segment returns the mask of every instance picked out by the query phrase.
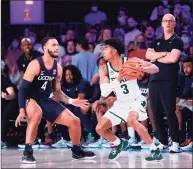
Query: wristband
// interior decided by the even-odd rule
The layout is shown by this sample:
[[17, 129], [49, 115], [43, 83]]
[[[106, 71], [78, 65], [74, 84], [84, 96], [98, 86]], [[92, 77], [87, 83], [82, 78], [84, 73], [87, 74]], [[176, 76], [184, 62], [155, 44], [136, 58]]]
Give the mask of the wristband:
[[70, 98], [68, 102], [68, 103], [72, 105], [74, 99]]

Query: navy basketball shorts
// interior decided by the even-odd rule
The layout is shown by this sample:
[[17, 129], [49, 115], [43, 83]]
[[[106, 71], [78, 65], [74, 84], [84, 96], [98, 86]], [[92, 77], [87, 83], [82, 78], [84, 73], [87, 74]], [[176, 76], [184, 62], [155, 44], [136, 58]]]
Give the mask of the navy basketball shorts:
[[53, 124], [58, 117], [66, 107], [59, 103], [55, 101], [50, 98], [46, 99], [40, 100], [36, 100], [37, 104], [39, 105], [42, 110], [43, 114], [43, 118], [47, 120]]

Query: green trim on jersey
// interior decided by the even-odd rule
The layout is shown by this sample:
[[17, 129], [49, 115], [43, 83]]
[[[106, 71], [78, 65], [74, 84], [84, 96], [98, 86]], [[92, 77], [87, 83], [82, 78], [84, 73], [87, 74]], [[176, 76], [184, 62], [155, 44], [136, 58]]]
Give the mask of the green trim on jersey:
[[114, 113], [110, 111], [108, 112], [112, 114], [115, 116], [120, 119], [121, 119], [121, 122], [119, 123], [125, 122], [126, 124], [126, 121], [122, 118]]

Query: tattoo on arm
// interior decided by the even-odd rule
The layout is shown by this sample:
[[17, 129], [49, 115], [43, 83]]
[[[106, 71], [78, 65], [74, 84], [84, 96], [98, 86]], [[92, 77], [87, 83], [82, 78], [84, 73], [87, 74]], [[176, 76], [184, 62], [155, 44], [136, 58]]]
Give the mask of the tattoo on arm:
[[52, 93], [54, 93], [54, 97], [55, 97], [62, 102], [66, 103], [64, 104], [69, 104], [69, 100], [71, 98], [69, 97], [64, 93], [60, 90], [55, 91]]

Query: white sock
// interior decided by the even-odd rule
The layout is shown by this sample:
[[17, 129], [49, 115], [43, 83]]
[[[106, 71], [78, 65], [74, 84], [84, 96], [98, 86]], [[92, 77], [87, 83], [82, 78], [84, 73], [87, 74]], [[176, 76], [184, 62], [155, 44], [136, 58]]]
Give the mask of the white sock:
[[117, 137], [116, 136], [116, 140], [112, 142], [115, 146], [118, 146], [120, 143], [121, 142], [119, 138]]
[[127, 127], [128, 133], [131, 138], [135, 138], [135, 131], [132, 127], [128, 127], [128, 129]]
[[149, 145], [150, 150], [156, 150], [157, 148], [154, 143], [153, 143]]

